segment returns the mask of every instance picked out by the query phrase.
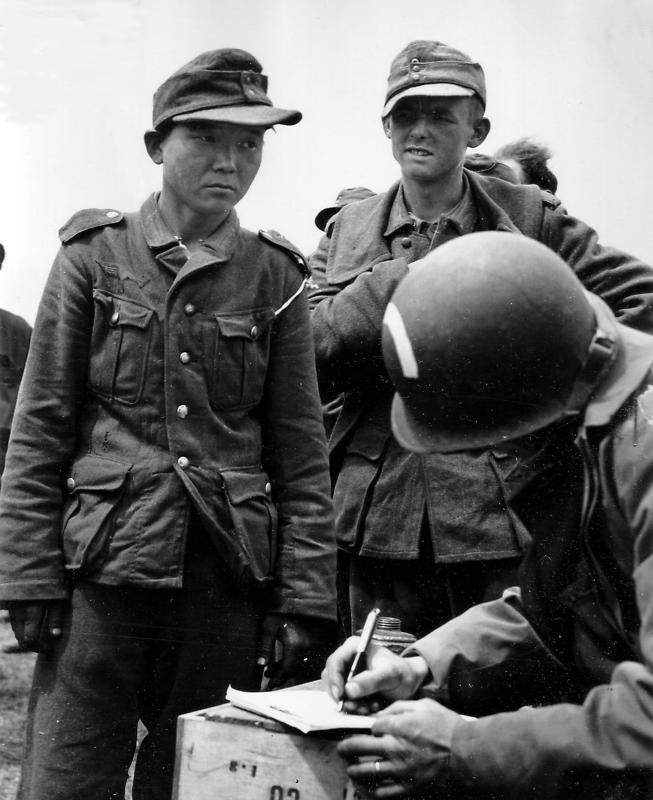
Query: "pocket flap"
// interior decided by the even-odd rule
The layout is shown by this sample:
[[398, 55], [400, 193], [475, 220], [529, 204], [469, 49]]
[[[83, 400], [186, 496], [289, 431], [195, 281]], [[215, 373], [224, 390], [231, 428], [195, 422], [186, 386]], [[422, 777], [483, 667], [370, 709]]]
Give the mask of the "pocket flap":
[[231, 470], [222, 470], [220, 472], [229, 500], [234, 504], [244, 503], [253, 498], [263, 496], [269, 500], [271, 495], [271, 485], [268, 477], [266, 473], [261, 471]]
[[113, 326], [127, 325], [141, 329], [146, 329], [149, 325], [154, 312], [152, 309], [129, 300], [111, 295], [95, 290], [93, 293], [94, 299], [102, 305], [105, 311], [108, 323]]
[[121, 487], [131, 469], [132, 465], [107, 459], [97, 456], [88, 455], [78, 460], [73, 466], [66, 482], [67, 491], [72, 494], [78, 491], [115, 491]]
[[216, 315], [216, 319], [221, 335], [227, 338], [245, 338], [251, 340], [256, 340], [269, 324], [274, 317], [274, 312], [271, 308], [266, 310], [248, 312], [247, 314], [229, 315]]

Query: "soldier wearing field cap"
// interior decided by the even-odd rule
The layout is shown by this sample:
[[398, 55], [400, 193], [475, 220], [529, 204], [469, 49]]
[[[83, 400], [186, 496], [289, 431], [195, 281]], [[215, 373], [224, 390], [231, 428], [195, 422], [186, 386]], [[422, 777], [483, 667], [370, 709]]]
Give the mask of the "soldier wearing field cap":
[[[400, 169], [400, 180], [387, 191], [341, 208], [327, 232], [324, 263], [316, 262], [312, 277], [319, 286], [311, 292], [312, 320], [319, 380], [324, 401], [343, 392], [344, 404], [329, 440], [338, 544], [348, 561], [352, 629], [360, 628], [369, 609], [378, 605], [386, 615], [402, 618], [404, 629], [419, 635], [475, 603], [493, 598], [514, 581], [530, 533], [509, 507], [509, 493], [524, 474], [502, 478], [503, 453], [488, 448], [472, 453], [419, 455], [408, 452], [393, 439], [389, 425], [392, 390], [381, 356], [381, 322], [389, 297], [414, 262], [448, 241], [475, 231], [504, 231], [537, 239], [560, 255], [586, 286], [604, 299], [622, 324], [653, 331], [653, 269], [623, 252], [600, 245], [596, 231], [567, 213], [556, 198], [536, 186], [523, 186], [463, 168], [467, 150], [483, 144], [491, 125], [485, 113], [488, 96], [483, 68], [472, 57], [444, 43], [424, 40], [409, 43], [391, 63], [385, 98], [380, 105], [381, 124]], [[531, 473], [545, 468], [532, 453]]]
[[337, 212], [343, 207], [349, 203], [368, 198], [374, 195], [373, 191], [365, 187], [351, 187], [340, 190], [333, 205], [325, 207], [318, 212], [315, 218], [315, 224], [320, 230], [325, 231]]
[[132, 797], [163, 800], [171, 796], [177, 715], [223, 702], [228, 683], [256, 691], [266, 664], [272, 687], [315, 677], [335, 624], [335, 554], [327, 462], [305, 290], [307, 271], [301, 255], [280, 234], [242, 230], [234, 209], [257, 175], [267, 128], [298, 123], [301, 113], [272, 105], [260, 63], [246, 51], [224, 48], [199, 55], [168, 78], [154, 94], [153, 128], [144, 135], [147, 153], [162, 170], [162, 187], [135, 213], [90, 208], [73, 216], [60, 230], [61, 247], [44, 290], [9, 446], [0, 507], [0, 593], [19, 643], [39, 652], [32, 689], [21, 795], [24, 800], [123, 797], [140, 718], [147, 730], [135, 766]]

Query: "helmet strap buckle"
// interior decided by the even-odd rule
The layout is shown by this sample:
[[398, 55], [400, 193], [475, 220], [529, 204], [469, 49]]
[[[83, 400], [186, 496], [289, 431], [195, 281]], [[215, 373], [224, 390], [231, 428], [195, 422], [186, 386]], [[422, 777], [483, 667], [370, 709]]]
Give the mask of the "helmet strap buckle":
[[571, 415], [577, 414], [583, 409], [604, 375], [611, 367], [616, 357], [618, 344], [616, 333], [597, 327], [589, 346], [587, 356], [576, 378], [568, 400], [566, 414]]

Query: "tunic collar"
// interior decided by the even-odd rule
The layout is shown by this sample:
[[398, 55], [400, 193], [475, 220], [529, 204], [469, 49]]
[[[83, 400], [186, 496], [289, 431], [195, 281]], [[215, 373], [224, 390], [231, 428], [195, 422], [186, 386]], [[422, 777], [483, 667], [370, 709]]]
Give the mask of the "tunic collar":
[[420, 232], [426, 232], [421, 229], [428, 226], [431, 237], [435, 232], [437, 227], [443, 224], [444, 220], [460, 235], [474, 231], [477, 217], [475, 205], [470, 188], [467, 176], [463, 173], [463, 193], [459, 202], [452, 209], [442, 214], [435, 222], [430, 223], [418, 220], [409, 210], [406, 203], [403, 187], [400, 183], [391, 207], [384, 236], [390, 236], [398, 230], [404, 227], [409, 227]]
[[235, 251], [240, 225], [236, 212], [233, 208], [224, 220], [207, 240], [202, 240], [199, 247], [191, 252], [169, 228], [161, 214], [158, 205], [159, 192], [149, 196], [142, 207], [140, 216], [143, 233], [147, 244], [158, 261], [177, 272], [189, 262], [193, 262], [193, 267], [229, 260]]

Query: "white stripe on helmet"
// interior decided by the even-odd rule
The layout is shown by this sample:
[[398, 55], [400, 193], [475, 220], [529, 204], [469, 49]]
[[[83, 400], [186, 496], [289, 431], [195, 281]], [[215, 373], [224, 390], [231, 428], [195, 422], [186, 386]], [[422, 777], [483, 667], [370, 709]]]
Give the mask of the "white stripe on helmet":
[[383, 323], [387, 328], [393, 339], [397, 356], [399, 360], [404, 377], [416, 379], [419, 373], [418, 366], [410, 340], [405, 327], [404, 322], [398, 309], [393, 303], [389, 303], [386, 308], [383, 320]]

